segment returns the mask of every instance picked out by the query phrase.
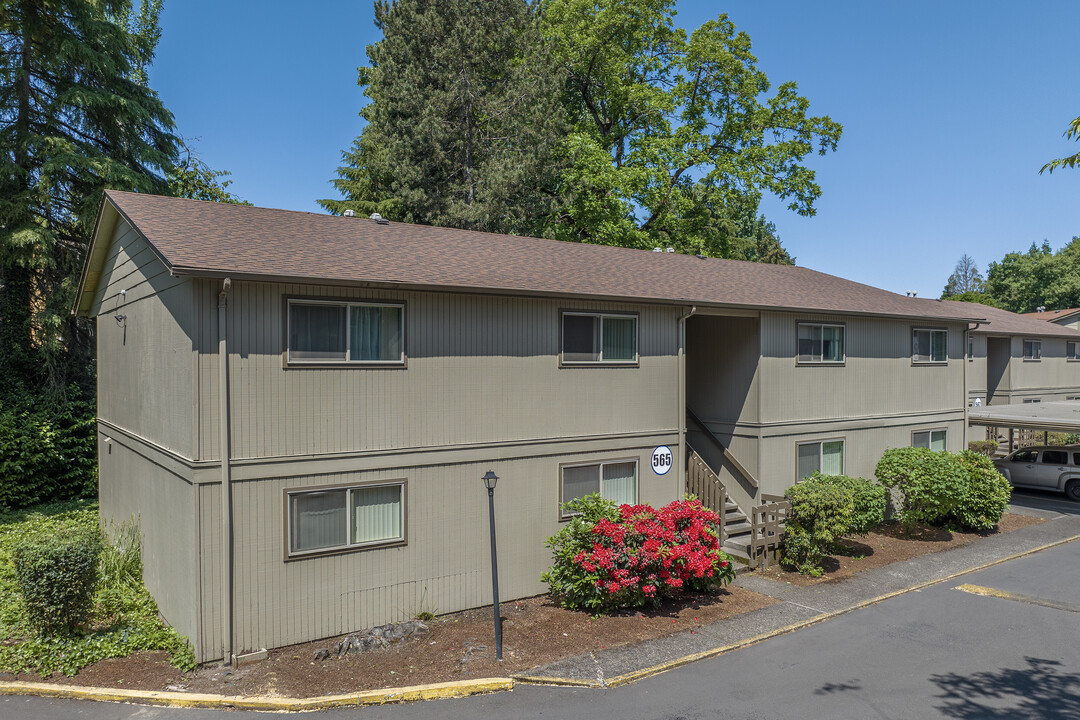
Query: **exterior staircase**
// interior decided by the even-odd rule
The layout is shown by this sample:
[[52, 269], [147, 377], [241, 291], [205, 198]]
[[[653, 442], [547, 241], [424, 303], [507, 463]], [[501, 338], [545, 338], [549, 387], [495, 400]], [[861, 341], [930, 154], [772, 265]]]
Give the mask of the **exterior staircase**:
[[699, 498], [705, 506], [719, 515], [720, 543], [723, 549], [737, 561], [752, 567], [768, 564], [770, 552], [776, 549], [782, 536], [784, 522], [789, 505], [783, 497], [762, 495], [762, 505], [752, 508], [750, 517], [731, 499], [718, 476], [697, 452], [689, 445], [686, 492]]

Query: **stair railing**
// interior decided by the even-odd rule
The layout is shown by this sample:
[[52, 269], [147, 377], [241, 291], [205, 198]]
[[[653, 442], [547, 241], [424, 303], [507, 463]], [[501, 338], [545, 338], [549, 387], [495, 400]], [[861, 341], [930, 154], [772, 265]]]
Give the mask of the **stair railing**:
[[749, 567], [754, 568], [760, 567], [767, 568], [776, 558], [785, 528], [785, 523], [791, 508], [791, 503], [783, 496], [763, 494], [761, 496], [762, 504], [751, 508], [751, 534], [748, 546]]
[[688, 467], [686, 485], [686, 492], [697, 497], [705, 507], [717, 513], [719, 520], [717, 528], [719, 544], [721, 548], [727, 539], [726, 520], [726, 509], [728, 497], [726, 489], [716, 474], [696, 451], [688, 445]]

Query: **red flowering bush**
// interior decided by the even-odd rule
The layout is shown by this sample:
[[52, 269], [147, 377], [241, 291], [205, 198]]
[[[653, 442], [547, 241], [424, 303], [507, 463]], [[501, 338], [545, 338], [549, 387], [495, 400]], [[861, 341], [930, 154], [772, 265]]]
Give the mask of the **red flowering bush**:
[[615, 505], [595, 494], [567, 503], [566, 510], [576, 513], [567, 526], [546, 541], [553, 552], [553, 565], [541, 578], [549, 586], [551, 595], [565, 607], [600, 612], [649, 604], [657, 605], [664, 599], [686, 590], [699, 591], [730, 582], [735, 576], [732, 559], [720, 550], [716, 528], [719, 518], [717, 514], [703, 507], [696, 498], [676, 501], [657, 510], [647, 505]]

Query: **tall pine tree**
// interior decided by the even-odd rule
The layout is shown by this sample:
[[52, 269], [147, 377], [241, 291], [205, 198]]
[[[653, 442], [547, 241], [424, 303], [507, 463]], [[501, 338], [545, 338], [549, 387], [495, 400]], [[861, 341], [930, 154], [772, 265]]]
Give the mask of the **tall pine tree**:
[[11, 0], [0, 5], [0, 333], [0, 362], [5, 390], [49, 395], [75, 381], [88, 389], [92, 384], [92, 351], [88, 326], [69, 316], [78, 274], [104, 188], [167, 193], [166, 173], [178, 156], [172, 116], [146, 82], [146, 71], [159, 35], [160, 0], [144, 0], [136, 8], [130, 0]]
[[366, 214], [375, 210], [390, 218], [427, 224], [512, 233], [535, 233], [551, 210], [557, 176], [551, 153], [564, 126], [558, 79], [540, 34], [536, 13], [525, 0], [380, 0], [375, 7], [375, 21], [385, 37], [366, 49], [370, 65], [360, 69], [359, 83], [371, 101], [361, 113], [367, 124], [349, 152], [334, 184], [346, 199], [319, 201], [333, 213], [351, 209]]

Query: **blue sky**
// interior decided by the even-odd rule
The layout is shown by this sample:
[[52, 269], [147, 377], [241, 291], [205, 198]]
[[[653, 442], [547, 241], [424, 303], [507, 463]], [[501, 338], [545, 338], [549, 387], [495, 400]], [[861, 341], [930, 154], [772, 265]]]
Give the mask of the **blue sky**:
[[[802, 218], [771, 198], [762, 207], [798, 264], [894, 291], [937, 297], [959, 257], [967, 251], [982, 268], [1007, 253], [1047, 239], [1056, 249], [1080, 233], [1080, 169], [1038, 175], [1046, 160], [1080, 151], [1080, 144], [1062, 138], [1068, 122], [1080, 113], [1080, 78], [1075, 61], [1075, 29], [1080, 26], [1080, 3], [1070, 0], [1032, 3], [980, 2], [828, 2], [735, 0], [726, 3], [679, 1], [677, 23], [690, 30], [723, 11], [752, 38], [756, 57], [774, 85], [793, 79], [815, 114], [827, 114], [845, 126], [838, 152], [809, 160], [823, 190], [816, 217]], [[357, 114], [365, 101], [356, 82], [356, 67], [366, 63], [365, 46], [379, 39], [371, 2], [326, 0], [300, 5], [272, 0], [167, 0], [162, 19], [163, 32], [150, 82], [176, 116], [178, 128], [210, 166], [233, 172], [233, 192], [257, 205], [320, 212], [315, 199], [335, 196], [330, 182], [345, 150], [362, 128]]]

